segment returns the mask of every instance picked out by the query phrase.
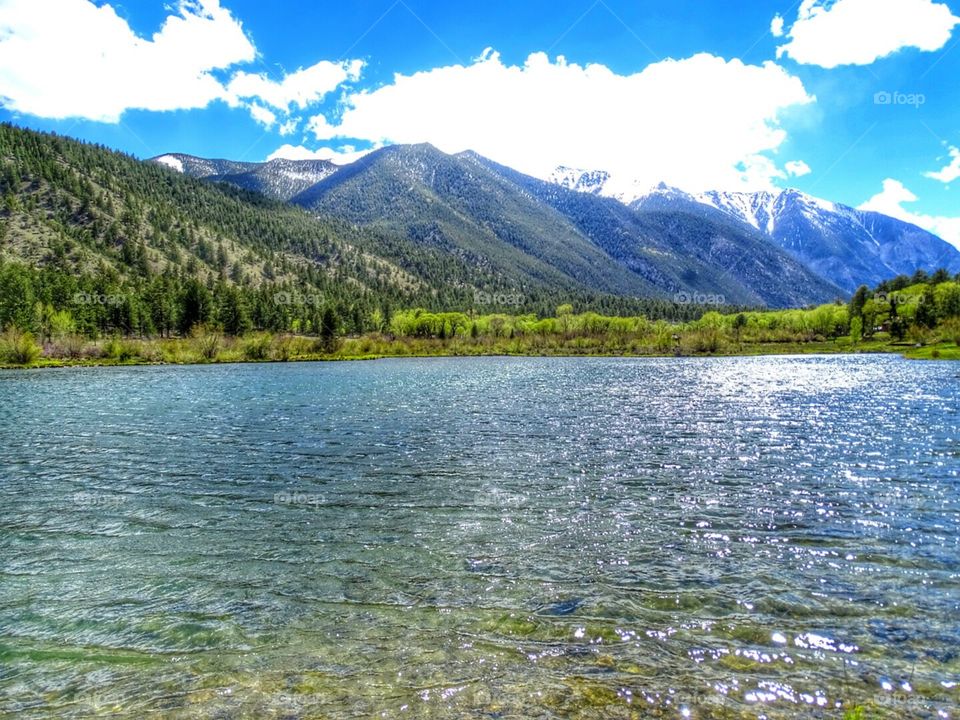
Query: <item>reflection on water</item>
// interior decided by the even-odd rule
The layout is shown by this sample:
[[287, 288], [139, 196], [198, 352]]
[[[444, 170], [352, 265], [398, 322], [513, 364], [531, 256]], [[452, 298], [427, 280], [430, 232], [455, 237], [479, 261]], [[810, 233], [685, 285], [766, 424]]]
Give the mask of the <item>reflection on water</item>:
[[459, 359], [362, 363], [80, 370], [0, 373], [0, 717], [136, 717], [737, 718], [837, 717], [859, 703], [871, 717], [955, 717], [960, 698], [960, 431], [958, 366], [881, 357], [831, 357], [693, 360]]

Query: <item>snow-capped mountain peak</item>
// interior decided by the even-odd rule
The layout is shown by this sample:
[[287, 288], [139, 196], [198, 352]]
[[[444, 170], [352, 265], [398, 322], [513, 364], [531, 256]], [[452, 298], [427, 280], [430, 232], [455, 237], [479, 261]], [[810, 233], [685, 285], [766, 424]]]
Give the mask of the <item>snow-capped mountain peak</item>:
[[814, 270], [851, 293], [861, 284], [875, 284], [899, 274], [912, 274], [918, 267], [931, 271], [943, 266], [952, 272], [960, 271], [960, 254], [941, 239], [917, 227], [880, 214], [862, 211], [791, 189], [768, 191], [712, 191], [689, 193], [662, 183], [651, 188], [599, 171], [584, 171], [561, 167], [552, 174], [551, 181], [566, 188], [617, 199], [637, 212], [681, 210], [697, 213], [696, 208], [722, 213], [735, 222], [749, 226]]
[[754, 193], [738, 192], [709, 191], [695, 195], [696, 201], [715, 208], [766, 233], [772, 233], [775, 227], [778, 208], [779, 194], [763, 191]]
[[765, 191], [751, 192], [733, 191], [735, 192], [711, 191], [698, 194], [694, 197], [697, 201], [715, 208], [769, 235], [776, 233], [778, 221], [787, 213], [800, 213], [815, 223], [825, 223], [830, 216], [844, 214], [850, 209], [832, 202], [812, 196], [794, 189], [788, 189], [777, 192]]
[[713, 207], [767, 233], [773, 232], [777, 215], [788, 205], [797, 205], [809, 214], [838, 212], [840, 205], [790, 189], [776, 192], [714, 191], [691, 193], [662, 182], [652, 187], [640, 182], [615, 175], [603, 170], [586, 170], [559, 165], [548, 177], [549, 182], [568, 189], [617, 199], [628, 205], [652, 197], [692, 201]]
[[155, 157], [152, 161], [178, 172], [197, 178], [225, 182], [244, 189], [259, 192], [275, 199], [286, 201], [336, 172], [341, 167], [327, 160], [293, 160], [278, 158], [263, 163], [249, 162], [238, 162], [220, 159], [207, 159], [179, 153], [170, 153]]
[[630, 178], [615, 175], [603, 170], [583, 170], [559, 165], [547, 179], [552, 183], [568, 189], [616, 199], [628, 205], [637, 200], [654, 194], [675, 197], [690, 197], [677, 188], [661, 183], [653, 187]]
[[638, 205], [647, 200], [674, 200], [700, 203], [716, 209], [769, 235], [775, 232], [778, 218], [788, 206], [816, 220], [817, 215], [839, 213], [841, 206], [791, 189], [776, 192], [768, 191], [751, 192], [741, 191], [709, 191], [697, 193], [690, 193], [662, 182], [652, 187], [626, 178], [622, 178], [602, 170], [583, 170], [559, 165], [549, 177], [550, 182], [568, 189], [617, 199], [628, 205]]
[[611, 176], [605, 171], [586, 171], [559, 165], [548, 178], [549, 182], [559, 185], [567, 189], [593, 194], [602, 195], [605, 187]]

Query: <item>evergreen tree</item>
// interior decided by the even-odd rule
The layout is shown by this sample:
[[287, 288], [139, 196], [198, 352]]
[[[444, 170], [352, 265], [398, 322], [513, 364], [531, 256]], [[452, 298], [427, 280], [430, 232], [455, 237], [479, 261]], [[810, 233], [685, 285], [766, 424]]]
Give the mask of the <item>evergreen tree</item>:
[[240, 291], [234, 287], [224, 287], [220, 292], [220, 300], [219, 323], [225, 333], [229, 335], [242, 335], [249, 331], [252, 327], [249, 311]]
[[333, 307], [328, 306], [324, 309], [321, 320], [320, 332], [319, 333], [321, 346], [324, 352], [332, 352], [336, 350], [339, 333], [339, 318]]
[[191, 278], [186, 283], [180, 297], [179, 328], [182, 334], [186, 334], [196, 325], [208, 323], [212, 315], [212, 295], [203, 284], [196, 279]]
[[856, 291], [850, 301], [849, 306], [849, 314], [850, 318], [861, 318], [862, 321], [864, 307], [869, 297], [870, 292], [866, 285], [861, 285]]

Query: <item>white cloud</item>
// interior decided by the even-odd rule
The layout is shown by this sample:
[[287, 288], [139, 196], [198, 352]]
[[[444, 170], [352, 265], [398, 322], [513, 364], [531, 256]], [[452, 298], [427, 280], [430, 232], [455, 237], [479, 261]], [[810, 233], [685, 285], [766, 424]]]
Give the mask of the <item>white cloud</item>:
[[281, 136], [288, 136], [294, 134], [300, 126], [301, 118], [297, 117], [291, 117], [279, 126], [278, 131]]
[[321, 114], [310, 118], [307, 125], [307, 129], [319, 140], [329, 140], [337, 136], [339, 132], [337, 128], [328, 122], [325, 116]]
[[255, 103], [249, 104], [249, 110], [252, 117], [266, 128], [269, 129], [276, 123], [277, 119], [276, 115], [271, 110]]
[[797, 62], [831, 68], [843, 65], [866, 65], [905, 48], [915, 48], [925, 51], [940, 50], [949, 39], [953, 28], [960, 22], [947, 5], [929, 0], [803, 0], [798, 13], [798, 18], [787, 34], [790, 41], [778, 48], [777, 57], [788, 55]]
[[278, 110], [289, 111], [291, 105], [301, 109], [321, 100], [329, 93], [348, 80], [358, 80], [364, 63], [358, 60], [339, 62], [321, 61], [310, 67], [298, 70], [287, 75], [279, 82], [270, 79], [264, 74], [255, 74], [239, 72], [231, 79], [227, 87], [227, 92], [235, 98], [246, 99], [255, 98], [261, 102]]
[[339, 165], [345, 165], [353, 162], [376, 149], [356, 150], [353, 146], [345, 145], [337, 149], [327, 148], [322, 148], [315, 150], [311, 150], [303, 146], [297, 146], [286, 144], [276, 150], [267, 157], [267, 161], [279, 158], [294, 160], [309, 160], [313, 159], [328, 160]]
[[924, 174], [926, 177], [938, 180], [944, 183], [948, 183], [952, 182], [960, 177], [960, 148], [950, 146], [949, 151], [950, 163], [938, 171], [928, 172]]
[[960, 217], [931, 216], [912, 212], [902, 205], [918, 201], [917, 196], [908, 189], [899, 181], [887, 178], [883, 183], [882, 191], [861, 205], [858, 209], [879, 212], [913, 224], [935, 234], [960, 249]]
[[488, 51], [470, 65], [442, 67], [409, 75], [395, 75], [393, 82], [375, 90], [347, 93], [343, 115], [336, 124], [321, 115], [313, 118], [308, 127], [320, 141], [335, 138], [360, 139], [378, 144], [430, 142], [448, 153], [472, 149], [495, 160], [543, 178], [558, 165], [589, 169], [601, 168], [625, 178], [652, 185], [661, 180], [690, 190], [735, 187], [768, 187], [774, 179], [785, 175], [766, 154], [777, 149], [787, 137], [779, 122], [784, 110], [814, 101], [799, 80], [771, 61], [759, 66], [702, 54], [683, 60], [664, 60], [631, 75], [619, 75], [599, 63], [583, 66], [567, 63], [562, 57], [553, 62], [543, 53], [531, 54], [523, 66], [505, 65], [496, 52]]
[[254, 59], [256, 50], [238, 21], [216, 0], [180, 0], [159, 30], [149, 39], [138, 37], [110, 5], [97, 6], [85, 0], [0, 0], [0, 100], [7, 109], [49, 118], [75, 117], [115, 123], [126, 109], [165, 110], [200, 108], [223, 96], [223, 87], [210, 72]]
[[803, 161], [788, 161], [784, 167], [788, 175], [794, 177], [799, 177], [807, 175], [812, 172], [811, 168]]
[[778, 14], [772, 19], [770, 30], [772, 35], [778, 38], [783, 36], [785, 22], [783, 17]]

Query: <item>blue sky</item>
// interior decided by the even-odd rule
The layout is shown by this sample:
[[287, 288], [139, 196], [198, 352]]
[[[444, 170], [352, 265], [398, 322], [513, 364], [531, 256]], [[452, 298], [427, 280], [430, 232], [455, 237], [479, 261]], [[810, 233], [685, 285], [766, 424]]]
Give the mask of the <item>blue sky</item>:
[[247, 160], [318, 155], [345, 162], [360, 152], [386, 143], [428, 141], [449, 152], [470, 148], [531, 174], [544, 176], [557, 165], [610, 170], [625, 188], [666, 181], [689, 190], [794, 187], [824, 198], [899, 215], [960, 244], [960, 8], [955, 0], [815, 0], [737, 3], [682, 0], [568, 0], [466, 3], [426, 0], [353, 0], [349, 2], [264, 2], [260, 0], [106, 1], [72, 0], [0, 0], [0, 119], [95, 141], [145, 158], [170, 151]]

